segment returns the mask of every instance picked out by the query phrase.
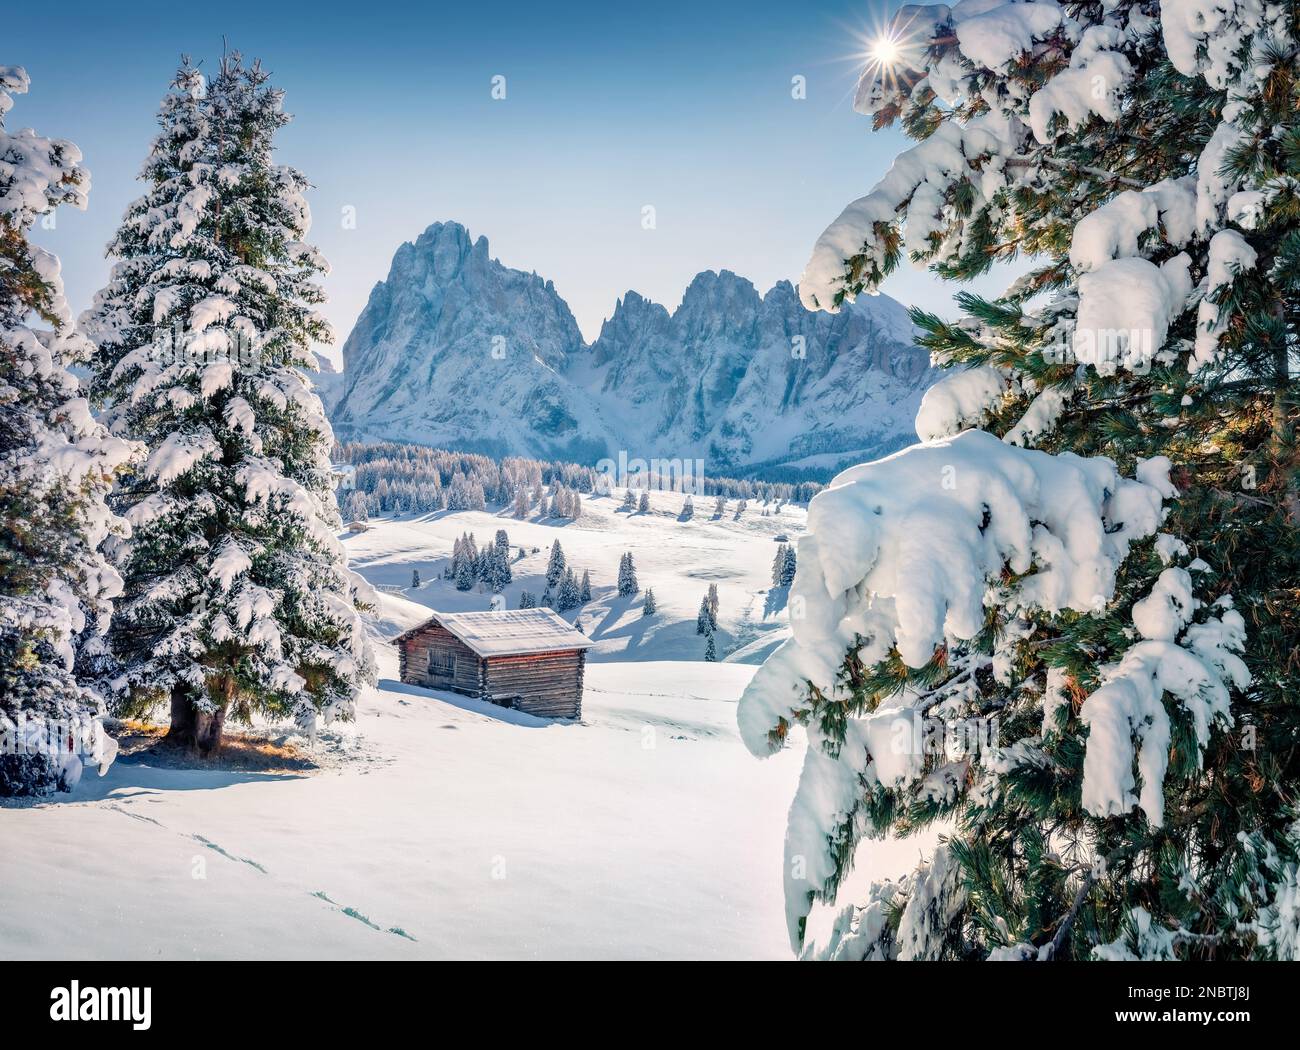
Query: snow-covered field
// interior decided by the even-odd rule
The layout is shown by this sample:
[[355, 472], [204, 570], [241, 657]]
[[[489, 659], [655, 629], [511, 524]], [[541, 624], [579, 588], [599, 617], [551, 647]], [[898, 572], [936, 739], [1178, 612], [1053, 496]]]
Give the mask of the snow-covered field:
[[[713, 499], [698, 499], [694, 521], [677, 521], [681, 496], [655, 493], [653, 513], [628, 516], [612, 498], [587, 499], [579, 523], [529, 522], [472, 512], [373, 523], [371, 531], [346, 537], [353, 564], [376, 585], [406, 586], [415, 567], [429, 583], [405, 596], [383, 591], [374, 620], [381, 681], [361, 699], [356, 723], [329, 728], [317, 743], [324, 769], [312, 775], [195, 771], [121, 760], [101, 779], [87, 776], [73, 795], [0, 811], [0, 955], [7, 957], [279, 958], [788, 957], [781, 898], [781, 843], [800, 759], [797, 750], [760, 763], [743, 750], [735, 728], [735, 703], [762, 654], [784, 633], [784, 612], [766, 606], [775, 535], [801, 531], [804, 512], [791, 507], [769, 518], [753, 503], [742, 519], [712, 520]], [[592, 571], [593, 603], [576, 612], [594, 641], [581, 724], [550, 723], [449, 694], [433, 693], [396, 682], [396, 653], [380, 640], [421, 619], [429, 608], [487, 608], [490, 596], [435, 579], [455, 537], [470, 529], [482, 545], [499, 528], [537, 554], [515, 563], [510, 605], [525, 586], [539, 594], [550, 544], [558, 535], [572, 565]], [[694, 615], [710, 581], [720, 586], [720, 663], [704, 663]], [[618, 599], [614, 587], [619, 555], [632, 550], [642, 588], [654, 586], [660, 612], [643, 621], [639, 599]]]

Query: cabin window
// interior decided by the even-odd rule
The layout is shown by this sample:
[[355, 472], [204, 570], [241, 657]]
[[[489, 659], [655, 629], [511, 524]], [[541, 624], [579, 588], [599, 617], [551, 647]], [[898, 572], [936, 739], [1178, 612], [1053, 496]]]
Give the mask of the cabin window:
[[428, 674], [439, 677], [455, 677], [456, 669], [456, 653], [450, 649], [434, 648], [429, 651], [428, 664]]

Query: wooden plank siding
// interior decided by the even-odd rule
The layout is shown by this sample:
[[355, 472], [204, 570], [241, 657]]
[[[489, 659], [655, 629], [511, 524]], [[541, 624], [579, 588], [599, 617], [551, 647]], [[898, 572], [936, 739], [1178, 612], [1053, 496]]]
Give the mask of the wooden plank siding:
[[[436, 689], [444, 689], [476, 697], [484, 696], [484, 678], [481, 657], [439, 624], [429, 624], [402, 642], [399, 648], [400, 677], [403, 682]], [[448, 656], [454, 657], [454, 674], [449, 675], [442, 672], [443, 661], [438, 658]]]
[[[586, 655], [585, 650], [575, 649], [536, 653], [481, 657], [449, 631], [437, 624], [429, 624], [399, 640], [400, 677], [403, 682], [428, 688], [448, 690], [512, 707], [541, 717], [580, 719]], [[448, 654], [454, 657], [454, 675], [443, 672]]]
[[486, 683], [488, 697], [497, 703], [506, 703], [522, 711], [544, 717], [580, 718], [585, 664], [585, 650], [567, 650], [532, 654], [491, 657], [486, 660]]

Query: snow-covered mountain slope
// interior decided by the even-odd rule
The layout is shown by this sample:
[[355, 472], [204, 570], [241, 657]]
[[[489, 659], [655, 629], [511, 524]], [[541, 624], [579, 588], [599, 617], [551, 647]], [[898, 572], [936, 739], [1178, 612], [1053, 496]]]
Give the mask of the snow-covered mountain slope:
[[486, 238], [471, 241], [468, 231], [457, 223], [435, 224], [396, 251], [387, 279], [377, 285], [343, 348], [344, 380], [330, 415], [340, 438], [393, 438], [496, 455], [527, 454], [586, 463], [605, 455], [610, 436], [593, 401], [564, 376], [569, 359], [586, 351], [573, 315], [548, 280], [508, 268], [489, 257]]
[[396, 252], [388, 278], [377, 286], [343, 349], [343, 382], [331, 379], [332, 420], [341, 439], [397, 439], [484, 452], [591, 462], [625, 449], [633, 458], [702, 459], [707, 473], [762, 473], [791, 464], [829, 475], [840, 463], [883, 455], [915, 440], [912, 425], [921, 394], [934, 377], [903, 307], [886, 296], [868, 297], [834, 315], [806, 311], [788, 281], [761, 295], [750, 282], [728, 271], [701, 273], [690, 283], [675, 313], [628, 291], [590, 348], [584, 344], [571, 313], [550, 282], [491, 260], [485, 238], [473, 241], [462, 225], [437, 223]]
[[884, 454], [914, 440], [912, 426], [920, 396], [932, 378], [926, 354], [913, 345], [913, 328], [902, 305], [885, 296], [865, 300], [838, 315], [805, 311], [792, 284], [783, 280], [761, 297], [751, 282], [726, 270], [700, 273], [687, 288], [680, 306], [673, 314], [631, 292], [621, 300], [592, 347], [585, 385], [618, 411], [645, 446], [703, 457], [713, 472], [787, 463], [822, 453]]

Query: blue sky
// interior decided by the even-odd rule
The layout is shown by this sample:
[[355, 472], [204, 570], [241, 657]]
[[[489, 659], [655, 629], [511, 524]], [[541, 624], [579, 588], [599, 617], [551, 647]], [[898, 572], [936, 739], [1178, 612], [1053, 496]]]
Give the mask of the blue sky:
[[[692, 275], [703, 269], [732, 268], [764, 291], [780, 278], [796, 280], [818, 234], [849, 200], [867, 191], [906, 142], [896, 131], [874, 133], [849, 105], [864, 42], [892, 5], [814, 0], [632, 4], [457, 3], [263, 3], [60, 3], [57, 20], [34, 4], [7, 15], [2, 63], [25, 65], [33, 79], [31, 94], [18, 98], [7, 124], [74, 140], [94, 178], [88, 213], [60, 211], [57, 228], [39, 239], [60, 254], [73, 308], [85, 307], [108, 273], [103, 250], [126, 204], [141, 191], [135, 179], [154, 131], [154, 114], [182, 51], [213, 64], [223, 40], [271, 68], [295, 120], [279, 138], [281, 160], [299, 166], [315, 184], [313, 239], [332, 262], [327, 312], [342, 342], [398, 245], [437, 220], [460, 220], [506, 264], [552, 278], [590, 340], [626, 289], [675, 307]], [[902, 301], [949, 313], [952, 288], [909, 268], [884, 288]], [[491, 98], [492, 77], [505, 76], [506, 99]], [[795, 75], [806, 77], [807, 99], [790, 96]], [[656, 229], [642, 229], [642, 208], [655, 207]], [[355, 208], [355, 229], [344, 228], [344, 208]]]

